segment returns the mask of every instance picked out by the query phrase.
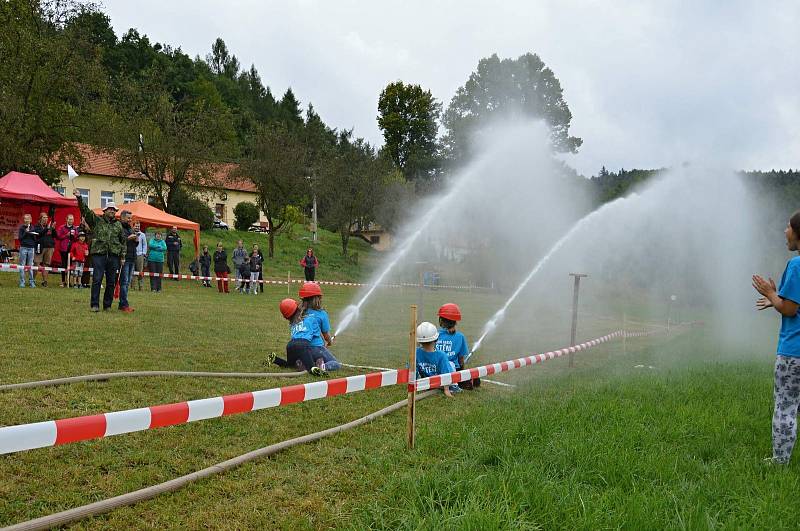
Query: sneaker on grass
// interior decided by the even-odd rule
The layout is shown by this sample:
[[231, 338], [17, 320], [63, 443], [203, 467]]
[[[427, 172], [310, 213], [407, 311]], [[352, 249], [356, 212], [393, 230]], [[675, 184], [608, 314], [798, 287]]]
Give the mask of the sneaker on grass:
[[274, 352], [269, 352], [264, 362], [264, 366], [270, 367], [274, 364], [277, 357], [277, 354]]
[[309, 371], [312, 375], [320, 377], [324, 377], [328, 376], [328, 373], [323, 368], [316, 366]]

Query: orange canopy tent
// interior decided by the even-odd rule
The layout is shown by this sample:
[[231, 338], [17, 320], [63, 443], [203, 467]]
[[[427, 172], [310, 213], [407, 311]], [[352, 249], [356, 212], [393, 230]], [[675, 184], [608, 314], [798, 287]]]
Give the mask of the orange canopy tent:
[[[132, 213], [135, 221], [139, 221], [144, 231], [150, 227], [170, 227], [175, 226], [179, 229], [190, 230], [194, 231], [194, 237], [195, 257], [199, 256], [199, 240], [200, 228], [198, 223], [181, 218], [163, 211], [142, 201], [138, 201], [118, 206], [117, 216], [118, 218], [122, 210], [127, 210]], [[102, 214], [102, 209], [94, 209], [95, 214]]]

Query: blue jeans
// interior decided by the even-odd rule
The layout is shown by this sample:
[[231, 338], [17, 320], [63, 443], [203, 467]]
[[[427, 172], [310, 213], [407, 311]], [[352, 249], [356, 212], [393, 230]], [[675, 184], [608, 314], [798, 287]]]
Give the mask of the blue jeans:
[[130, 261], [126, 260], [122, 267], [120, 275], [120, 289], [119, 310], [130, 306], [127, 298], [129, 289], [134, 272], [135, 266], [135, 261]]
[[341, 364], [330, 352], [327, 348], [323, 346], [324, 347], [311, 347], [311, 354], [315, 361], [319, 358], [323, 359], [325, 363], [325, 371], [334, 371], [341, 368]]
[[[21, 247], [19, 250], [19, 258], [18, 263], [20, 267], [27, 266], [33, 266], [34, 262], [35, 248]], [[35, 279], [35, 271], [31, 269], [29, 272], [29, 282], [31, 287], [35, 287], [34, 277]], [[24, 287], [25, 281], [25, 269], [20, 269], [19, 276], [20, 274], [20, 287]]]
[[91, 254], [93, 271], [90, 304], [91, 307], [99, 307], [100, 288], [105, 276], [105, 286], [103, 298], [103, 309], [111, 308], [113, 301], [113, 297], [117, 279], [117, 275], [119, 267], [119, 257], [115, 255], [103, 255]]

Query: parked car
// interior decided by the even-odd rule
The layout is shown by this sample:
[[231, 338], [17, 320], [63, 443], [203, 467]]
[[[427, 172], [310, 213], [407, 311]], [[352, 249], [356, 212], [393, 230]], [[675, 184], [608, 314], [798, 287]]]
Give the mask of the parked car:
[[213, 228], [216, 229], [225, 230], [229, 230], [229, 226], [223, 221], [221, 219], [215, 218], [214, 222], [213, 223]]
[[253, 232], [268, 233], [269, 231], [269, 226], [267, 222], [258, 222], [251, 225], [248, 229], [249, 232]]

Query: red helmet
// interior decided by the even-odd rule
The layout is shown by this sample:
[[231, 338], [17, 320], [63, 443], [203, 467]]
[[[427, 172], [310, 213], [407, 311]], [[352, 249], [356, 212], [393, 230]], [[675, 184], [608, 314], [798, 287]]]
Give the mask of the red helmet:
[[299, 291], [299, 296], [303, 299], [316, 296], [322, 296], [322, 292], [320, 287], [318, 283], [312, 282], [305, 282]]
[[281, 301], [279, 307], [282, 314], [284, 318], [289, 319], [294, 315], [298, 308], [298, 303], [293, 299], [288, 298]]
[[438, 311], [438, 316], [452, 321], [460, 321], [462, 317], [461, 314], [460, 309], [457, 304], [451, 303], [447, 303], [442, 305]]

